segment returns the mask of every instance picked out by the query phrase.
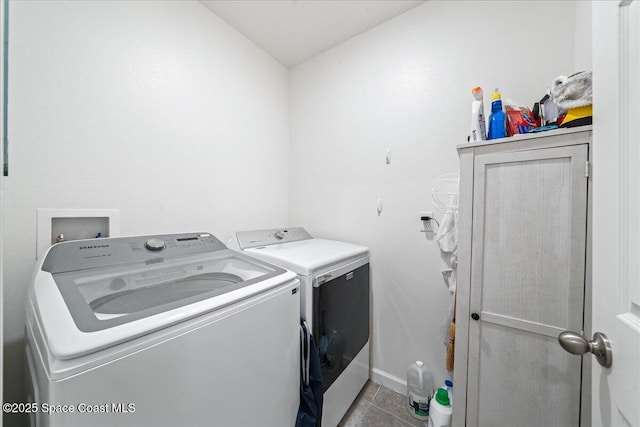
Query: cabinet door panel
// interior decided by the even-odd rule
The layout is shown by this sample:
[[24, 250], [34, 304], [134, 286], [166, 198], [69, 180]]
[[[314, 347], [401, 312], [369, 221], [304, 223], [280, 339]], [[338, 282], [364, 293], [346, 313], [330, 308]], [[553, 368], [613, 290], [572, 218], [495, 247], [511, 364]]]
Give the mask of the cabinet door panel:
[[579, 388], [566, 387], [580, 377], [580, 363], [575, 363], [578, 357], [570, 358], [557, 342], [557, 338], [545, 336], [495, 324], [483, 323], [480, 347], [480, 357], [478, 386], [481, 391], [478, 397], [478, 415], [479, 425], [500, 427], [511, 426], [542, 426], [551, 427], [576, 426], [579, 415], [580, 397]]
[[570, 250], [571, 178], [571, 158], [560, 158], [493, 164], [488, 164], [485, 169], [485, 197], [486, 214], [484, 218], [485, 247], [482, 270], [483, 295], [482, 310], [553, 325], [565, 325], [568, 321], [567, 303], [569, 287], [567, 282], [570, 278], [568, 273], [567, 256]]
[[[588, 155], [587, 144], [518, 152], [477, 155], [475, 160], [470, 312], [479, 314], [480, 320], [471, 322], [469, 329], [469, 372], [467, 416], [468, 425], [490, 426], [502, 425], [579, 426], [581, 359], [564, 352], [556, 342], [557, 332], [567, 329], [581, 331], [583, 324], [587, 197], [587, 180], [583, 174]], [[497, 384], [508, 384], [504, 399], [496, 399], [488, 394], [487, 390], [499, 391]], [[545, 411], [545, 416], [532, 416], [531, 406]]]

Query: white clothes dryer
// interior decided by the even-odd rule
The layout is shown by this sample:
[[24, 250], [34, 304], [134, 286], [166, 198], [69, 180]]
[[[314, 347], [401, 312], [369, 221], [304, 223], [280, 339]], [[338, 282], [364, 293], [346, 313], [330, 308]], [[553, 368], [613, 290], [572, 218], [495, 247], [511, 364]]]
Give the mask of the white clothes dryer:
[[324, 401], [322, 420], [322, 427], [333, 427], [338, 424], [369, 378], [369, 324], [370, 290], [369, 251], [367, 247], [339, 241], [314, 238], [303, 228], [282, 228], [275, 229], [239, 232], [229, 243], [230, 247], [240, 249], [246, 254], [297, 273], [301, 283], [301, 309], [303, 318], [307, 321], [318, 344], [322, 368], [323, 395]]
[[26, 312], [26, 354], [29, 371], [28, 388], [32, 405], [31, 422], [38, 426], [271, 426], [294, 426], [299, 403], [299, 282], [294, 273], [230, 250], [210, 233], [96, 239], [65, 242], [52, 246], [36, 269], [33, 282], [29, 285]]

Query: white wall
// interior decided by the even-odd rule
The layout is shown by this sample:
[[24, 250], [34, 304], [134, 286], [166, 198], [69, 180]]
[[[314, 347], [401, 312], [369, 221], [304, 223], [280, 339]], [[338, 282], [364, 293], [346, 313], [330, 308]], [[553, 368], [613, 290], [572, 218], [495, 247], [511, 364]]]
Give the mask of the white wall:
[[35, 266], [36, 208], [119, 208], [121, 235], [187, 231], [210, 231], [225, 241], [237, 230], [268, 227], [288, 221], [289, 75], [287, 70], [199, 3], [188, 1], [102, 1], [23, 1], [10, 3], [9, 113], [10, 176], [3, 180], [4, 262], [5, 401], [24, 401], [24, 379], [23, 345], [25, 289]]
[[574, 3], [575, 11], [575, 44], [574, 48], [575, 56], [575, 65], [576, 71], [592, 71], [592, 35], [593, 31], [592, 26], [592, 1], [577, 1]]
[[[440, 174], [458, 171], [457, 144], [466, 142], [470, 119], [471, 87], [483, 86], [487, 111], [491, 91], [498, 86], [504, 97], [529, 106], [541, 98], [556, 75], [574, 73], [574, 4], [570, 2], [452, 2], [430, 1], [292, 69], [292, 124], [290, 224], [306, 226], [313, 235], [351, 241], [371, 247], [372, 270], [372, 360], [375, 379], [402, 391], [407, 365], [419, 358], [435, 373], [437, 384], [445, 380], [445, 346], [439, 332], [452, 300], [441, 276], [442, 261], [435, 241], [420, 233], [419, 210], [432, 210], [431, 187]], [[376, 198], [383, 198], [384, 208], [380, 217], [376, 211]], [[392, 164], [384, 165], [385, 148], [391, 148]]]

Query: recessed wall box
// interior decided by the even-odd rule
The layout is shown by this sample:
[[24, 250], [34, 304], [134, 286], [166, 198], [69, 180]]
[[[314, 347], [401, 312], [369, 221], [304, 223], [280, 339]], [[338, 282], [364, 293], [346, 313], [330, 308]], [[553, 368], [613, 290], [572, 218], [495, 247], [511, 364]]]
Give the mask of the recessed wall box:
[[114, 237], [119, 235], [119, 210], [111, 209], [37, 209], [37, 238], [36, 259], [40, 258], [50, 246], [62, 240], [79, 240], [100, 237]]

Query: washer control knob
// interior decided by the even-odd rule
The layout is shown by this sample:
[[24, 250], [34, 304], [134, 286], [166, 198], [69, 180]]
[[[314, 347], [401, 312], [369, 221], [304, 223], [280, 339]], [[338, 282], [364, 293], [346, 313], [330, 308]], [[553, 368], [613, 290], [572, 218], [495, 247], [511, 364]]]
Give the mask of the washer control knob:
[[159, 239], [150, 239], [145, 242], [145, 248], [152, 251], [159, 251], [165, 249], [166, 245], [166, 244], [163, 240]]
[[279, 240], [282, 240], [285, 236], [283, 232], [281, 231], [277, 231], [274, 233], [274, 237]]

